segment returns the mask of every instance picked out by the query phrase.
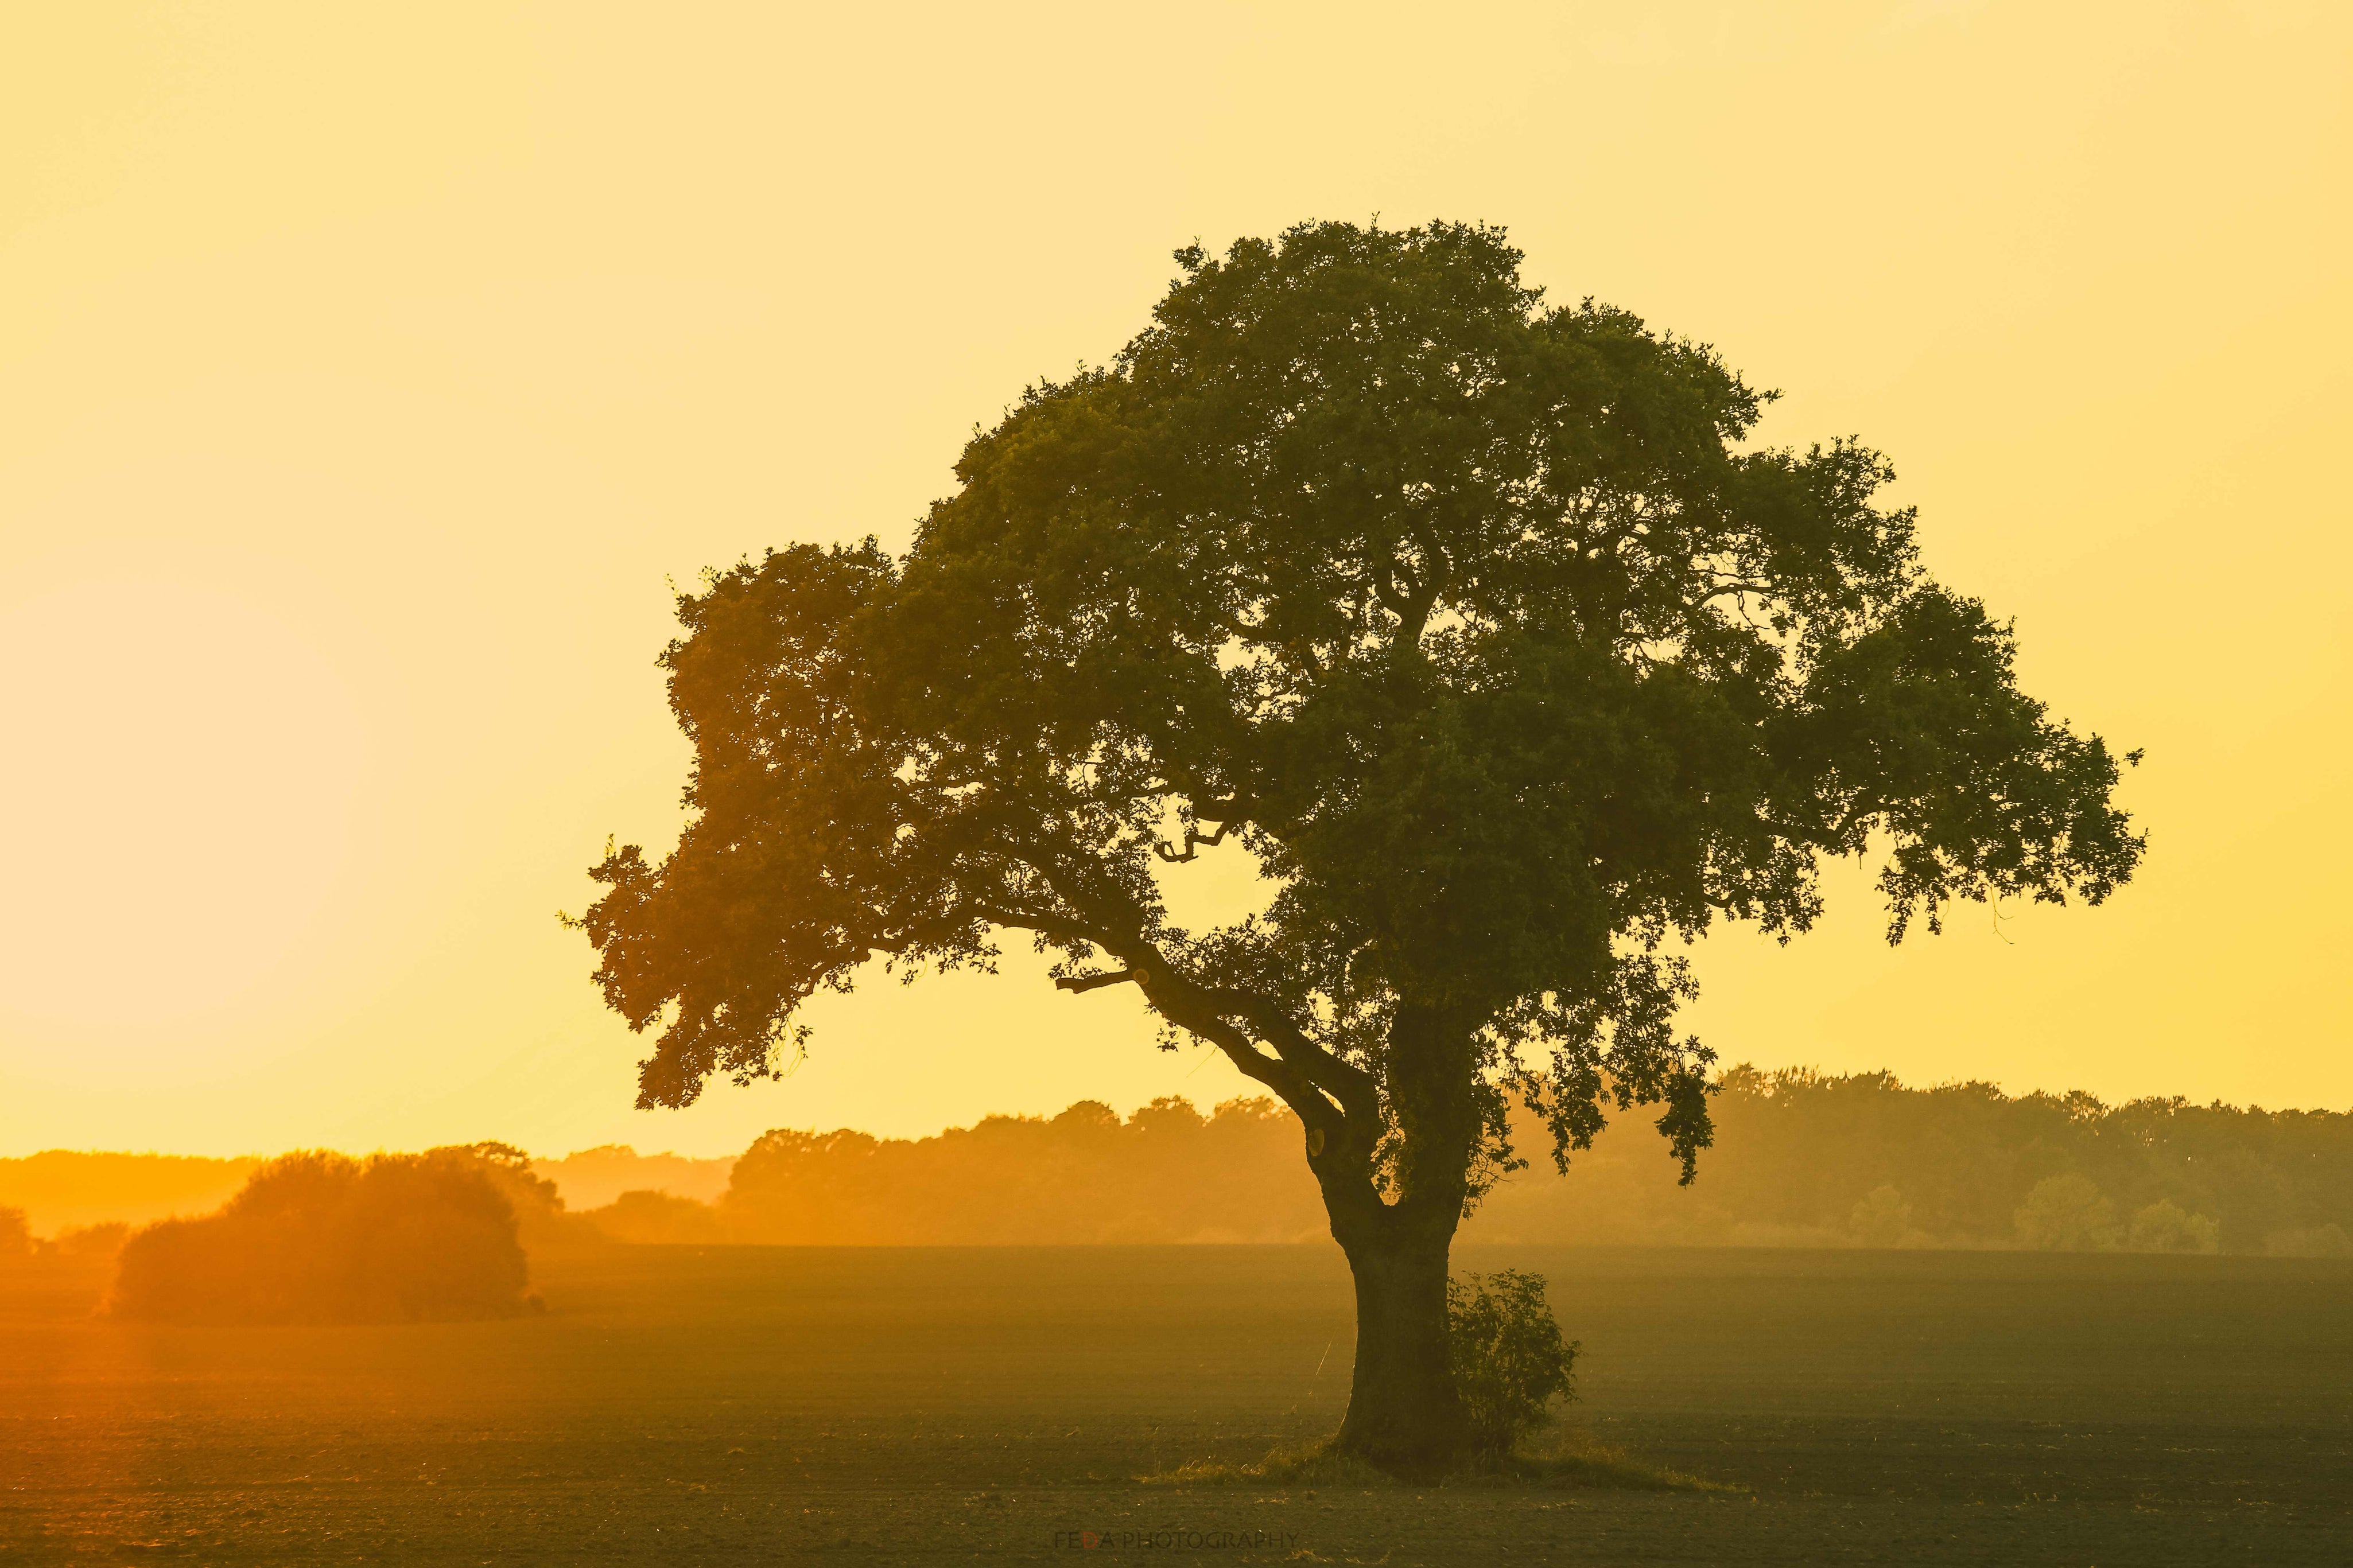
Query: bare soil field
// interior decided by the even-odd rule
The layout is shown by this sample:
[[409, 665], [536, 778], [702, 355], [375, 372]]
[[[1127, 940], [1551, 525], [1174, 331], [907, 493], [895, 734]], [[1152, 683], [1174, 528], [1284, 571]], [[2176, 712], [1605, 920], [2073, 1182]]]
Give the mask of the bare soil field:
[[482, 1324], [253, 1330], [118, 1325], [92, 1318], [96, 1278], [0, 1280], [0, 1563], [546, 1563], [1176, 1560], [1362, 1563], [2268, 1564], [2353, 1562], [2353, 1266], [2333, 1260], [1931, 1252], [1465, 1249], [1459, 1267], [1541, 1269], [1568, 1332], [1584, 1344], [1575, 1421], [1641, 1458], [1746, 1489], [1708, 1494], [1533, 1487], [1167, 1487], [1137, 1480], [1192, 1459], [1244, 1460], [1331, 1431], [1345, 1404], [1351, 1344], [1348, 1281], [1333, 1248], [848, 1249], [646, 1247], [535, 1259], [546, 1316]]

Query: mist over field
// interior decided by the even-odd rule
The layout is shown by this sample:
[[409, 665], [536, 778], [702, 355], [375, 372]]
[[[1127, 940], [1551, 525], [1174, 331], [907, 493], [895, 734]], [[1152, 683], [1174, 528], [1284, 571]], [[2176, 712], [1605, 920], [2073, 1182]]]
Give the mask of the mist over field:
[[[1622, 1115], [1560, 1173], [1546, 1152], [1543, 1131], [1523, 1116], [1515, 1133], [1524, 1168], [1501, 1173], [1465, 1226], [1465, 1242], [1535, 1246], [1711, 1246], [2197, 1252], [2353, 1257], [2353, 1114], [2148, 1100], [2110, 1108], [2084, 1094], [2007, 1096], [1982, 1083], [1912, 1089], [1886, 1073], [1843, 1076], [1741, 1067], [1722, 1074], [1715, 1095], [1715, 1139], [1688, 1186], [1641, 1115]], [[1233, 1100], [1205, 1111], [1172, 1097], [1120, 1114], [1090, 1100], [1050, 1118], [997, 1117], [922, 1140], [880, 1139], [856, 1130], [770, 1131], [733, 1161], [693, 1159], [607, 1146], [536, 1161], [511, 1149], [481, 1163], [516, 1211], [527, 1246], [659, 1243], [868, 1246], [1303, 1243], [1325, 1238], [1320, 1198], [1297, 1153], [1303, 1130], [1291, 1114], [1267, 1099]], [[207, 1214], [231, 1199], [259, 1167], [256, 1161], [54, 1152], [0, 1163], [0, 1212], [16, 1209], [22, 1232], [56, 1242], [93, 1226]]]

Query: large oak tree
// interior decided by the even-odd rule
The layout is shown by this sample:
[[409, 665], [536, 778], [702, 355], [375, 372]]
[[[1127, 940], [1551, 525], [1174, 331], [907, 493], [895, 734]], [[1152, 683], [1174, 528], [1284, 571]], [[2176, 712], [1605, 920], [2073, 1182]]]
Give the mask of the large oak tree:
[[[1071, 992], [1132, 982], [1169, 1029], [1213, 1046], [1290, 1107], [1356, 1284], [1359, 1340], [1343, 1446], [1391, 1465], [1444, 1460], [1463, 1440], [1444, 1350], [1448, 1248], [1465, 1209], [1511, 1158], [1504, 1110], [1515, 1095], [1538, 1109], [1563, 1159], [1617, 1110], [1646, 1104], [1686, 1174], [1709, 1139], [1704, 1048], [1672, 1027], [1692, 986], [1677, 947], [1722, 918], [1795, 933], [1818, 914], [1817, 866], [1829, 856], [1877, 855], [1894, 940], [1956, 899], [2101, 900], [2132, 873], [2142, 844], [2112, 802], [2116, 760], [2017, 689], [2010, 630], [1920, 568], [1911, 511], [1878, 506], [1887, 464], [1852, 441], [1795, 450], [1747, 446], [1764, 400], [1704, 348], [1599, 304], [1546, 305], [1499, 230], [1443, 224], [1402, 232], [1327, 223], [1237, 244], [1220, 259], [1190, 247], [1151, 324], [1107, 366], [1036, 388], [968, 448], [906, 553], [800, 543], [719, 574], [679, 604], [686, 633], [665, 652], [675, 711], [697, 749], [682, 839], [659, 865], [625, 847], [595, 869], [608, 889], [586, 918], [609, 1003], [659, 1042], [642, 1068], [642, 1104], [687, 1104], [712, 1075], [764, 1076], [799, 1046], [796, 1010], [821, 986], [845, 991], [871, 963], [984, 964], [1006, 932], [1035, 941]], [[1239, 843], [1269, 879], [1264, 912], [1214, 930], [1173, 923], [1159, 879]]]

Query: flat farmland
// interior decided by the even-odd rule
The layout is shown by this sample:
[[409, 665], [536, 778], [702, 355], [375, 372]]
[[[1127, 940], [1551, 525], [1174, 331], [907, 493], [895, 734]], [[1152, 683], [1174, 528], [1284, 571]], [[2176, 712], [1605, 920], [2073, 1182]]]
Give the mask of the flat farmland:
[[1345, 1406], [1352, 1338], [1345, 1268], [1330, 1247], [925, 1249], [623, 1247], [534, 1260], [546, 1315], [495, 1323], [258, 1330], [133, 1327], [91, 1318], [99, 1281], [24, 1276], [0, 1286], [0, 1561], [392, 1563], [935, 1562], [1119, 1557], [1388, 1563], [2280, 1563], [2353, 1561], [2353, 1267], [2337, 1260], [1932, 1252], [1464, 1249], [1459, 1267], [1540, 1269], [1582, 1358], [1574, 1421], [1639, 1458], [1746, 1489], [1712, 1494], [1515, 1487], [1167, 1487], [1136, 1479], [1193, 1459], [1243, 1460], [1331, 1431]]

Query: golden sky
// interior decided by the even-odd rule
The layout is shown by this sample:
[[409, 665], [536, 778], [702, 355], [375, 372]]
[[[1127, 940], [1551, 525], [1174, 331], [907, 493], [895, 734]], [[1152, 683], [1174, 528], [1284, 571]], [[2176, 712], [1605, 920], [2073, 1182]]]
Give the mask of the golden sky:
[[[1785, 951], [1738, 933], [1705, 944], [1694, 1024], [1728, 1059], [2286, 1104], [2353, 1105], [2348, 614], [2353, 8], [2337, 3], [1863, 3], [1289, 6], [121, 4], [9, 6], [0, 20], [0, 1154], [63, 1144], [209, 1152], [505, 1138], [549, 1152], [608, 1140], [722, 1153], [773, 1124], [924, 1132], [988, 1112], [1239, 1090], [1205, 1052], [1156, 1053], [1133, 994], [1057, 994], [1032, 966], [826, 1000], [814, 1057], [796, 1077], [668, 1113], [629, 1110], [638, 1041], [598, 1007], [583, 940], [559, 928], [607, 833], [666, 845], [684, 763], [651, 659], [670, 633], [669, 578], [794, 539], [906, 538], [966, 436], [1032, 379], [1115, 351], [1174, 275], [1169, 251], [1322, 217], [1502, 222], [1556, 299], [1594, 295], [1715, 345], [1756, 383], [1783, 389], [1768, 439], [1859, 434], [1893, 456], [1938, 575], [2018, 618], [2029, 689], [2148, 761], [2126, 787], [2153, 841], [2142, 879], [2103, 910], [1965, 908], [1945, 937], [1886, 950], [1864, 877], [1841, 868], [1823, 928]], [[1230, 893], [1247, 868], [1205, 858], [1198, 874]]]

